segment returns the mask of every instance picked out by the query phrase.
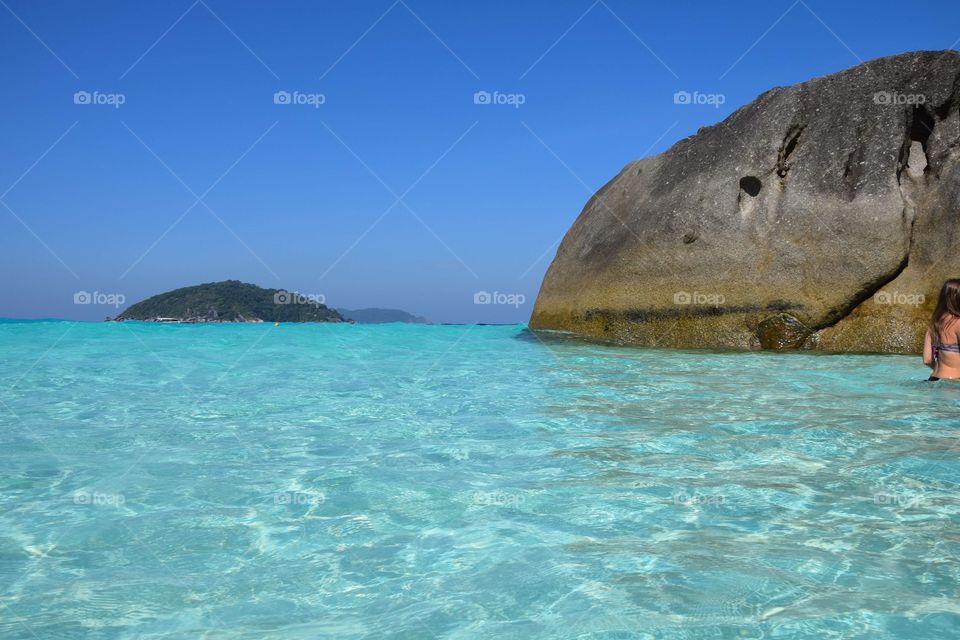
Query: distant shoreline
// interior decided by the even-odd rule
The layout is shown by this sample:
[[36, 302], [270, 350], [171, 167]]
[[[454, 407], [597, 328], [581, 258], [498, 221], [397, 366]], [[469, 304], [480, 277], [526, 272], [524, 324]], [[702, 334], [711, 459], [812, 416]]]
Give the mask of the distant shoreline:
[[342, 325], [371, 327], [393, 325], [405, 325], [423, 327], [462, 326], [501, 326], [505, 327], [514, 326], [525, 326], [526, 322], [506, 323], [467, 322], [459, 323], [446, 322], [426, 323], [396, 322], [368, 323], [348, 322], [298, 321], [290, 321], [274, 322], [258, 320], [238, 321], [216, 321], [194, 322], [185, 321], [159, 322], [152, 320], [84, 320], [48, 317], [40, 318], [28, 318], [0, 317], [0, 323], [62, 322], [92, 324], [128, 323], [158, 325], [249, 325], [270, 324], [293, 325]]

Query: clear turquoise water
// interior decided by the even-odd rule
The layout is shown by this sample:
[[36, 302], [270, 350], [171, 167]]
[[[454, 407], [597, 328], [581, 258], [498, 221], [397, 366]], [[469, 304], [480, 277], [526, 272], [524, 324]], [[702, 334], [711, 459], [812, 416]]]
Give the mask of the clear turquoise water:
[[173, 326], [36, 322], [0, 323], [0, 638], [955, 638], [960, 636], [960, 497], [957, 490], [960, 387], [919, 383], [926, 371], [915, 358], [714, 353], [624, 349], [569, 342], [541, 343], [519, 327], [288, 325]]

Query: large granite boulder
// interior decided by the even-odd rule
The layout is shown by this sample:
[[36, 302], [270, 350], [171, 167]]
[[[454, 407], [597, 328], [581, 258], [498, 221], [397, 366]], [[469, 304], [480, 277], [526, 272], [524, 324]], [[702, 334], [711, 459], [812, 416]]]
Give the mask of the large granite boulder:
[[717, 125], [706, 127], [660, 155], [632, 162], [593, 196], [563, 240], [542, 284], [530, 323], [532, 329], [553, 329], [640, 345], [752, 349], [917, 352], [942, 280], [960, 275], [960, 54], [952, 51], [916, 52], [875, 60], [832, 75], [764, 93]]

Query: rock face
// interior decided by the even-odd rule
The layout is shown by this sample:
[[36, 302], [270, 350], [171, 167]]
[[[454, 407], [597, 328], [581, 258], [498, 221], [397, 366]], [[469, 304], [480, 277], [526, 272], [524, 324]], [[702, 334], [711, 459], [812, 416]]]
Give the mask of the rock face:
[[766, 92], [715, 126], [706, 127], [659, 155], [632, 162], [593, 196], [565, 237], [545, 277], [529, 324], [534, 329], [553, 329], [622, 342], [652, 346], [849, 351], [914, 352], [918, 350], [942, 280], [960, 273], [960, 53], [944, 51], [910, 53], [871, 61], [839, 73]]

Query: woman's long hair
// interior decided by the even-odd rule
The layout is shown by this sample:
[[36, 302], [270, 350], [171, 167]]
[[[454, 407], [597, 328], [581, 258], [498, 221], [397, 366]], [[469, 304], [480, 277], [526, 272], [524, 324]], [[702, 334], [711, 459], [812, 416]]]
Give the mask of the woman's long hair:
[[941, 334], [950, 322], [960, 317], [960, 279], [954, 278], [945, 281], [940, 291], [938, 301], [930, 323], [931, 336], [935, 345], [941, 342]]

